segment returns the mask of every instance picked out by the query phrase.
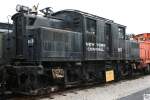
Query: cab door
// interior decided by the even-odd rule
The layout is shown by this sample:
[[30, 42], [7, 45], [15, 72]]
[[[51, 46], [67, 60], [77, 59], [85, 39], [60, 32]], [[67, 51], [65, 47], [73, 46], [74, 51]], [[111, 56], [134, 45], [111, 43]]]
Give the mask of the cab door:
[[112, 37], [111, 24], [107, 23], [105, 23], [104, 30], [104, 34], [106, 47], [106, 57], [110, 57], [112, 54]]
[[86, 25], [85, 32], [85, 41], [86, 49], [85, 47], [86, 51], [85, 49], [86, 53], [85, 56], [86, 54], [86, 59], [91, 60], [96, 59], [96, 34], [97, 32], [96, 31], [97, 27], [96, 29], [97, 23], [97, 21], [93, 19], [89, 18], [86, 18], [85, 22], [86, 20], [86, 24], [85, 27]]

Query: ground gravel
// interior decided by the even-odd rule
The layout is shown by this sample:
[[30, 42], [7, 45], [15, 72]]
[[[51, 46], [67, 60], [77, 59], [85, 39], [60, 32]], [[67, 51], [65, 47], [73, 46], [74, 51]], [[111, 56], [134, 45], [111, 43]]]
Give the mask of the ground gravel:
[[150, 87], [150, 74], [149, 76], [145, 76], [137, 79], [124, 81], [118, 82], [119, 83], [108, 84], [104, 86], [97, 87], [81, 90], [80, 90], [73, 92], [66, 92], [62, 94], [57, 94], [46, 98], [42, 98], [39, 100], [117, 100], [119, 98], [124, 97], [131, 94], [139, 91]]

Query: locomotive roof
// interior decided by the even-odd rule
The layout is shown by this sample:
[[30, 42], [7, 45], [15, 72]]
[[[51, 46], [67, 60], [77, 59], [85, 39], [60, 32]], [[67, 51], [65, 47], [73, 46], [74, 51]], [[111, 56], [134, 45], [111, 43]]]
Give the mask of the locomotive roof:
[[6, 33], [9, 32], [7, 31], [12, 32], [12, 29], [13, 25], [12, 24], [4, 23], [0, 23], [0, 33], [3, 32], [1, 33]]
[[[67, 12], [73, 12], [78, 13], [84, 16], [92, 17], [96, 19], [99, 19], [104, 20], [109, 22], [114, 23], [114, 21], [106, 18], [95, 15], [85, 12], [79, 10], [69, 9], [64, 9], [66, 10], [62, 10], [52, 14], [52, 15], [56, 15], [60, 13]], [[125, 26], [117, 23], [115, 23], [124, 27], [127, 27]]]
[[85, 16], [93, 17], [97, 19], [101, 19], [113, 22], [113, 20], [111, 20], [101, 17], [88, 13], [77, 10], [71, 9], [64, 9], [66, 10], [62, 10], [55, 13], [53, 15], [60, 13], [67, 12], [73, 12], [78, 13]]
[[142, 33], [135, 35], [137, 37], [141, 36], [150, 37], [150, 33]]
[[0, 23], [0, 29], [7, 29], [8, 31], [8, 27], [10, 29], [12, 29], [13, 25], [12, 24], [4, 23]]
[[[67, 10], [63, 10], [53, 13], [52, 16], [47, 17], [49, 18], [54, 18], [59, 20], [63, 20], [64, 19], [54, 16], [61, 13], [70, 12], [77, 13], [83, 16], [86, 16], [94, 19], [98, 19], [103, 20], [107, 22], [114, 23], [120, 25], [122, 27], [127, 27], [121, 24], [116, 23], [112, 20], [102, 17], [99, 17], [99, 16], [88, 13], [77, 10], [71, 9], [65, 9]], [[25, 14], [25, 15], [34, 17], [35, 16], [35, 17], [46, 18], [46, 17], [29, 14]], [[21, 13], [17, 13], [13, 15], [12, 18], [12, 19], [16, 16], [20, 14]]]
[[12, 19], [21, 14], [25, 15], [26, 16], [39, 18], [52, 18], [60, 20], [64, 20], [60, 18], [55, 16], [44, 17], [43, 15], [37, 15], [31, 14], [21, 13], [17, 13], [13, 15], [11, 19]]

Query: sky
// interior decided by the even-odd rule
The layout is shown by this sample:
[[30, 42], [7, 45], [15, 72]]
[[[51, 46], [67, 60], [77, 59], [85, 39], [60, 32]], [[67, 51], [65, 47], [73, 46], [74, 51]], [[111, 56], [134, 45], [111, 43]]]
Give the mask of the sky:
[[130, 34], [130, 33], [135, 34], [143, 33], [148, 32], [150, 33], [150, 0], [2, 0], [4, 1], [1, 0], [0, 7], [0, 11], [1, 13], [0, 18], [0, 22], [8, 22], [8, 18], [11, 23], [10, 19], [12, 19], [9, 17], [16, 13], [16, 11], [15, 9], [17, 4], [19, 4], [27, 6], [31, 8], [32, 8], [33, 5], [37, 5], [39, 2], [39, 10], [46, 7], [52, 7], [54, 12], [65, 9], [73, 9], [80, 10], [86, 12], [103, 17], [107, 18], [108, 19], [114, 20], [114, 22], [127, 26], [126, 32]]

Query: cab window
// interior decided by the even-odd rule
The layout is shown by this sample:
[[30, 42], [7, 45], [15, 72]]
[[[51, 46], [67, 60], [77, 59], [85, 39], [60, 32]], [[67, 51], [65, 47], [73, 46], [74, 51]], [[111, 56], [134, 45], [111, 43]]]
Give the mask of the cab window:
[[125, 39], [125, 31], [124, 27], [118, 27], [119, 39]]
[[96, 20], [95, 20], [88, 18], [86, 20], [86, 29], [87, 33], [92, 34], [96, 34]]

